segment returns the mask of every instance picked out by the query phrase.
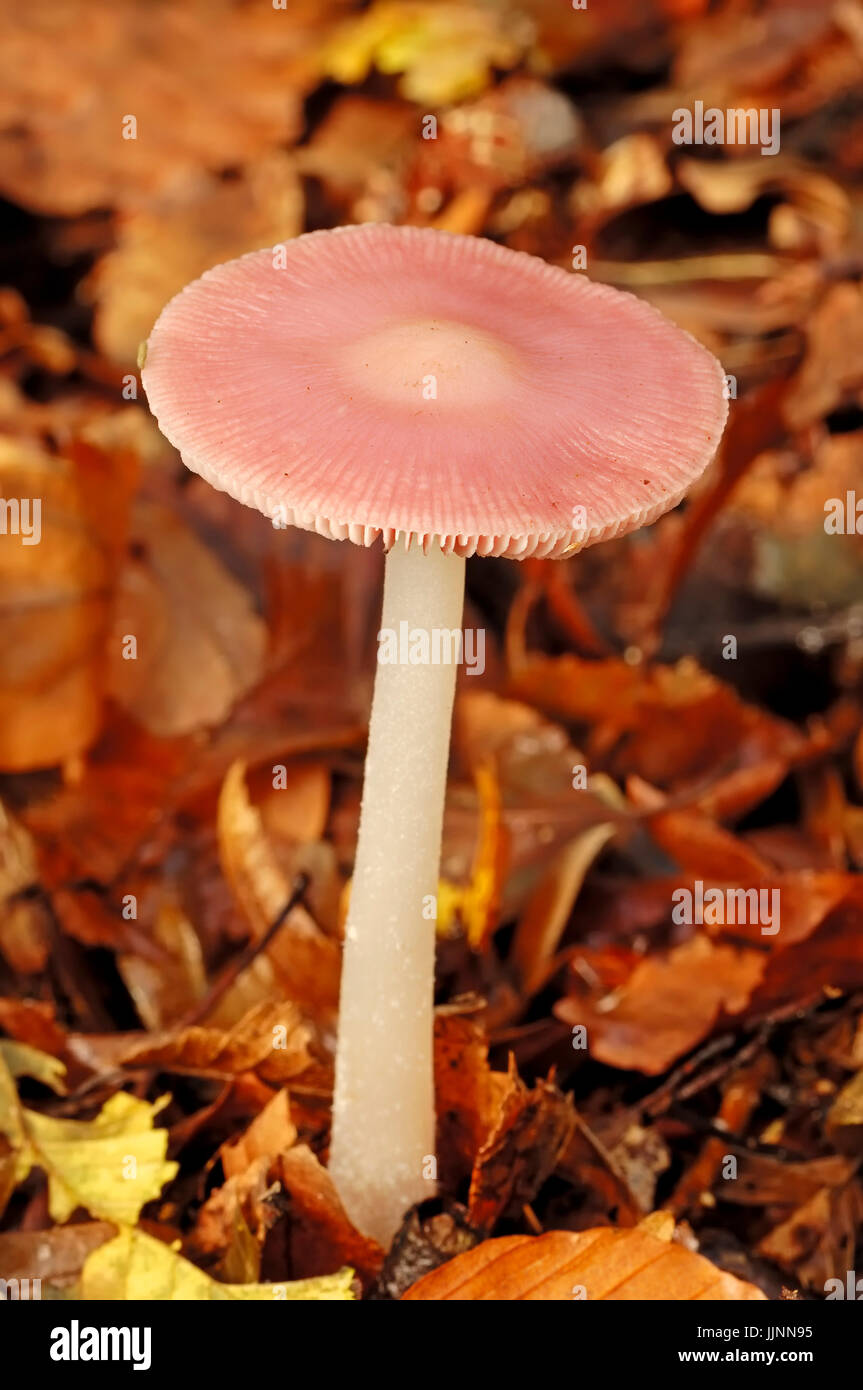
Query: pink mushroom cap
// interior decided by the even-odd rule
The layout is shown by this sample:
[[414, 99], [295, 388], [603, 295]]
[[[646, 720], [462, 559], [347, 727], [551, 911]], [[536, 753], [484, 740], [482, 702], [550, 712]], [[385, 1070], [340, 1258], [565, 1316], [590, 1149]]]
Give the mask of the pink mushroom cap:
[[711, 353], [642, 300], [486, 240], [413, 227], [368, 224], [306, 234], [280, 247], [255, 252], [211, 269], [167, 304], [150, 335], [142, 378], [153, 413], [187, 465], [215, 486], [278, 521], [369, 546], [380, 536], [391, 546], [397, 533], [465, 555], [558, 556], [651, 522], [681, 499], [714, 455], [728, 413], [722, 368]]

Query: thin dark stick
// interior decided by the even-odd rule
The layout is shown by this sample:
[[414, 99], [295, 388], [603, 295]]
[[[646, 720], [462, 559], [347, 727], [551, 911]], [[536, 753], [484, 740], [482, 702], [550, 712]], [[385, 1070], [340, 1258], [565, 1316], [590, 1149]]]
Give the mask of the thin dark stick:
[[200, 1023], [225, 994], [237, 979], [268, 946], [291, 912], [302, 902], [310, 881], [307, 873], [300, 873], [295, 878], [292, 892], [282, 909], [261, 937], [247, 943], [241, 952], [230, 962], [199, 1003], [175, 1026], [182, 1028]]

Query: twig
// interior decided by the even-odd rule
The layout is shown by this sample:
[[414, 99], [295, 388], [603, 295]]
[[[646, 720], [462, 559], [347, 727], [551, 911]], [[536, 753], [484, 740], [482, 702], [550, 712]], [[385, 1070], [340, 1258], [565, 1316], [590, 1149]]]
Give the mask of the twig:
[[235, 959], [231, 961], [200, 1002], [180, 1020], [176, 1027], [183, 1028], [199, 1024], [224, 996], [237, 979], [268, 946], [291, 912], [302, 902], [310, 881], [307, 873], [300, 873], [295, 877], [293, 889], [284, 906], [262, 936], [248, 943]]

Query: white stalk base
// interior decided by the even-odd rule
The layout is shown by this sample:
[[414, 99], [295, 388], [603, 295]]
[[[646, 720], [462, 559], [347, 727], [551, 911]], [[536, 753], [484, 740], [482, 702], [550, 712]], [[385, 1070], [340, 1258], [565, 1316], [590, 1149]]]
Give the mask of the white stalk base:
[[[379, 664], [375, 679], [357, 849], [346, 929], [342, 972], [330, 1170], [347, 1213], [359, 1230], [388, 1246], [408, 1206], [434, 1194], [433, 992], [435, 924], [429, 905], [436, 900], [456, 665], [451, 664]], [[387, 555], [381, 630], [398, 634], [402, 623], [431, 637], [436, 629], [461, 630], [465, 559], [437, 551], [404, 550], [398, 543]]]

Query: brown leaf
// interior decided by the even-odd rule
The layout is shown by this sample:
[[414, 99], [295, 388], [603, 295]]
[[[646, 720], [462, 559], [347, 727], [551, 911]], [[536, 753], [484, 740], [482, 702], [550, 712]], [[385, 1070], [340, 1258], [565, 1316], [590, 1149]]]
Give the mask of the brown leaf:
[[448, 1203], [444, 1210], [421, 1218], [420, 1209], [413, 1208], [409, 1211], [386, 1257], [375, 1285], [375, 1295], [397, 1300], [424, 1274], [479, 1243], [481, 1236], [468, 1225], [464, 1209], [453, 1203]]
[[508, 1212], [515, 1212], [531, 1202], [554, 1169], [558, 1159], [570, 1140], [574, 1125], [574, 1115], [571, 1103], [551, 1081], [542, 1081], [529, 1090], [521, 1081], [511, 1059], [508, 1077], [508, 1090], [493, 1128], [476, 1157], [471, 1178], [468, 1206], [471, 1224], [479, 1230], [488, 1231]]
[[331, 781], [328, 769], [323, 764], [306, 764], [287, 768], [276, 789], [270, 785], [258, 802], [263, 824], [268, 834], [298, 844], [313, 844], [323, 839], [330, 807]]
[[741, 1205], [755, 1206], [768, 1205], [795, 1205], [806, 1202], [822, 1188], [840, 1188], [845, 1186], [854, 1173], [855, 1165], [853, 1161], [836, 1154], [801, 1162], [784, 1162], [767, 1155], [753, 1153], [741, 1158], [737, 1180], [723, 1185], [723, 1196], [725, 1201]]
[[579, 1233], [555, 1231], [539, 1237], [513, 1236], [486, 1242], [426, 1275], [402, 1297], [415, 1301], [555, 1301], [579, 1299], [662, 1301], [754, 1301], [766, 1296], [752, 1285], [741, 1282], [680, 1245], [637, 1229], [617, 1231], [607, 1227]]
[[693, 811], [666, 811], [650, 818], [650, 828], [653, 838], [678, 865], [685, 874], [735, 884], [758, 884], [769, 880], [772, 866], [751, 849], [746, 843], [705, 816]]
[[[238, 761], [228, 770], [219, 799], [218, 827], [221, 864], [234, 896], [249, 925], [253, 939], [259, 939], [278, 916], [291, 895], [291, 887], [266, 836], [258, 809], [251, 803], [246, 786], [244, 764]], [[325, 936], [302, 906], [294, 909], [274, 939], [263, 961], [260, 956], [236, 984], [254, 973], [263, 987], [267, 969], [275, 972], [287, 997], [320, 1021], [331, 1020], [337, 1003], [341, 955], [336, 942]], [[230, 1000], [232, 989], [222, 1004]], [[216, 1016], [222, 1018], [221, 1006]]]
[[825, 1187], [818, 1190], [786, 1219], [769, 1231], [757, 1244], [758, 1253], [797, 1276], [804, 1285], [822, 1294], [826, 1292], [825, 1284], [828, 1279], [839, 1278], [844, 1298], [847, 1285], [847, 1271], [853, 1270], [857, 1234], [863, 1215], [863, 1190], [857, 1181], [839, 1187]]
[[54, 1005], [40, 1001], [9, 998], [0, 998], [0, 1026], [12, 1038], [53, 1056], [61, 1056], [65, 1048], [66, 1034], [56, 1020]]
[[88, 444], [70, 446], [65, 457], [54, 457], [30, 445], [7, 439], [0, 442], [0, 495], [28, 503], [29, 518], [20, 510], [20, 532], [6, 540], [0, 552], [0, 644], [5, 656], [0, 692], [0, 770], [13, 771], [52, 766], [81, 752], [94, 740], [100, 727], [105, 680], [105, 650], [113, 588], [119, 568], [134, 461], [129, 452], [109, 455]]
[[299, 234], [303, 223], [303, 195], [292, 163], [287, 155], [278, 152], [242, 169], [240, 177], [227, 182], [205, 172], [187, 180], [162, 199], [130, 214], [121, 222], [118, 244], [96, 267], [86, 287], [98, 305], [93, 330], [98, 344], [107, 358], [134, 366], [140, 343], [147, 338], [162, 307], [187, 284], [212, 267], [256, 249], [282, 243]]
[[518, 922], [511, 951], [511, 959], [519, 974], [522, 991], [528, 998], [542, 988], [556, 968], [555, 953], [587, 874], [592, 864], [615, 833], [615, 827], [610, 824], [602, 824], [586, 830], [558, 854], [532, 894]]
[[194, 1236], [195, 1245], [204, 1253], [226, 1252], [235, 1239], [239, 1218], [261, 1243], [277, 1218], [277, 1211], [266, 1199], [273, 1192], [270, 1175], [280, 1156], [294, 1145], [298, 1134], [291, 1118], [289, 1092], [284, 1088], [275, 1095], [239, 1138], [222, 1146], [219, 1151], [226, 1181], [211, 1193], [198, 1214]]
[[588, 661], [569, 654], [558, 657], [531, 656], [512, 675], [509, 692], [554, 716], [598, 726], [593, 736], [604, 748], [618, 744], [613, 769], [624, 776], [634, 774], [660, 787], [708, 776], [713, 772], [728, 773], [731, 759], [736, 766], [752, 761], [792, 756], [802, 741], [792, 726], [741, 700], [737, 693], [703, 670], [689, 657], [672, 666], [633, 667], [618, 659]]
[[139, 501], [133, 514], [132, 539], [139, 552], [124, 568], [116, 598], [109, 649], [110, 657], [109, 682], [112, 695], [147, 731], [166, 739], [221, 723], [236, 700], [253, 686], [263, 667], [267, 630], [255, 610], [251, 594], [231, 575], [216, 556], [170, 510], [155, 503]]
[[189, 741], [155, 740], [121, 717], [112, 719], [79, 777], [72, 778], [56, 792], [23, 808], [19, 817], [38, 841], [40, 874], [47, 888], [60, 887], [73, 880], [96, 880], [107, 886], [145, 844], [151, 852], [169, 817], [175, 783], [192, 750]]
[[228, 1031], [210, 1027], [194, 1026], [161, 1034], [148, 1034], [145, 1038], [126, 1047], [119, 1058], [120, 1064], [129, 1067], [153, 1066], [166, 1071], [176, 1070], [193, 1073], [233, 1075], [253, 1070], [264, 1080], [277, 1085], [294, 1078], [308, 1068], [312, 1060], [308, 1048], [310, 1033], [295, 1005], [287, 1002], [258, 1005]]
[[160, 904], [153, 929], [153, 939], [161, 950], [157, 959], [143, 953], [118, 955], [117, 967], [144, 1026], [153, 1031], [173, 1026], [187, 1016], [202, 999], [206, 991], [206, 973], [201, 942], [190, 920], [174, 901], [168, 900]]
[[786, 399], [785, 414], [791, 427], [798, 430], [823, 418], [844, 403], [863, 402], [863, 292], [857, 284], [843, 283], [829, 289], [808, 325], [806, 355]]
[[24, 974], [37, 974], [45, 967], [48, 957], [50, 924], [44, 902], [32, 894], [39, 882], [36, 848], [26, 828], [15, 820], [0, 802], [0, 951], [14, 971]]
[[[142, 9], [131, 0], [92, 0], [84, 12], [71, 0], [53, 6], [50, 19], [25, 10], [6, 15], [0, 88], [0, 185], [6, 197], [41, 212], [71, 216], [96, 208], [139, 203], [183, 182], [200, 168], [227, 169], [289, 141], [300, 129], [300, 97], [313, 71], [306, 55], [314, 34], [308, 20], [318, 20], [325, 4], [293, 6], [291, 25], [270, 9], [237, 8], [220, 0], [193, 0], [179, 9]], [[138, 122], [134, 138], [124, 132], [130, 114]]]
[[89, 1221], [77, 1224], [58, 1226], [45, 1230], [23, 1231], [11, 1231], [0, 1234], [0, 1279], [40, 1279], [60, 1288], [75, 1284], [87, 1255], [116, 1235], [116, 1228], [109, 1223]]
[[291, 1242], [295, 1260], [307, 1275], [322, 1274], [348, 1264], [364, 1279], [372, 1278], [382, 1266], [383, 1252], [379, 1246], [354, 1228], [346, 1215], [329, 1174], [307, 1146], [299, 1144], [281, 1156], [279, 1168], [281, 1179], [291, 1199]]
[[737, 1015], [745, 1009], [765, 970], [765, 958], [759, 951], [715, 944], [702, 934], [684, 944], [638, 964], [624, 985], [612, 996], [595, 1002], [569, 997], [555, 1005], [555, 1015], [570, 1025], [586, 1025], [590, 1055], [608, 1065], [657, 1076], [713, 1030], [720, 1018]]
[[443, 1187], [454, 1189], [462, 1178], [471, 1172], [478, 1152], [490, 1133], [507, 1086], [507, 1076], [491, 1071], [488, 1060], [488, 1042], [480, 1025], [472, 1019], [449, 1013], [437, 1013], [435, 1020], [435, 1077], [438, 1173]]

